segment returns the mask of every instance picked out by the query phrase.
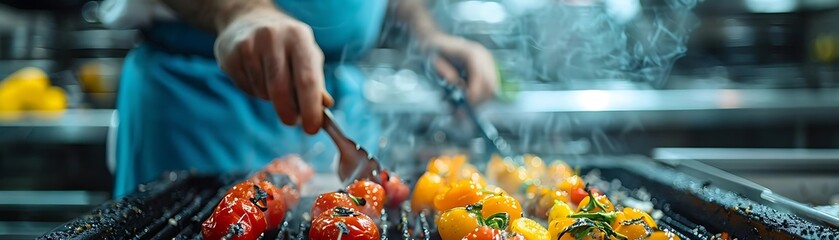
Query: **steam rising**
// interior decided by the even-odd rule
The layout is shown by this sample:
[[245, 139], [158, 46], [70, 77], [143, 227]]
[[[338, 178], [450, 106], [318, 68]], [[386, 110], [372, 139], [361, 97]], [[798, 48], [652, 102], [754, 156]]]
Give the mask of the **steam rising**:
[[[494, 1], [452, 1], [440, 0], [434, 8], [440, 22], [452, 33], [469, 37], [481, 41], [481, 36], [489, 39], [482, 42], [497, 52], [505, 52], [503, 56], [495, 55], [504, 70], [516, 73], [522, 80], [565, 83], [565, 88], [580, 88], [574, 83], [581, 83], [582, 88], [591, 88], [590, 81], [603, 80], [622, 80], [646, 82], [655, 87], [662, 87], [675, 60], [684, 55], [689, 34], [698, 23], [691, 11], [699, 0], [562, 0], [558, 1], [538, 0], [505, 0], [498, 3]], [[516, 57], [520, 57], [530, 64], [524, 64], [520, 61], [510, 61]]]
[[[664, 87], [674, 62], [685, 54], [688, 37], [699, 22], [691, 12], [700, 0], [438, 0], [430, 7], [441, 28], [450, 33], [480, 42], [492, 52], [506, 81], [522, 82], [523, 89], [543, 90], [547, 87], [553, 90], [572, 89], [600, 89], [603, 85], [598, 83], [633, 82], [654, 88]], [[624, 145], [599, 128], [587, 134], [569, 133], [574, 129], [593, 119], [579, 119], [569, 115], [542, 114], [531, 118], [518, 116], [517, 121], [494, 120], [505, 137], [512, 141], [513, 147], [518, 153], [565, 154], [606, 153], [624, 150]], [[469, 126], [464, 126], [463, 119], [455, 119], [445, 114], [440, 116], [388, 116], [384, 122], [391, 123], [384, 135], [390, 147], [383, 147], [392, 158], [424, 141], [437, 148], [451, 147], [466, 142], [479, 135]], [[416, 49], [417, 43], [407, 36], [404, 25], [397, 22], [387, 22], [385, 28], [390, 34], [382, 35], [385, 45], [391, 45], [395, 42], [408, 43], [408, 49], [402, 62], [396, 63], [396, 68], [422, 64], [428, 56]], [[617, 137], [624, 139], [629, 131], [644, 130], [639, 119], [629, 116]], [[592, 91], [591, 111], [598, 111], [609, 98], [596, 91]], [[431, 123], [427, 129], [405, 132], [411, 126], [420, 126], [423, 122]], [[615, 121], [608, 119], [596, 119], [605, 122]], [[418, 139], [413, 136], [424, 136], [425, 140]]]

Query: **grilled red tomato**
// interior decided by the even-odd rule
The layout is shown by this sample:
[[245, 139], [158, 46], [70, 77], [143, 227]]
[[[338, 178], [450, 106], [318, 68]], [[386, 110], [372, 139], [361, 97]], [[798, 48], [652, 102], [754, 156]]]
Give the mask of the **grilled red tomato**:
[[299, 202], [300, 198], [299, 186], [292, 180], [290, 176], [280, 173], [271, 173], [262, 171], [256, 173], [251, 177], [251, 181], [255, 183], [259, 183], [265, 181], [267, 181], [280, 190], [281, 195], [284, 199], [285, 204], [286, 202], [287, 209], [294, 209]]
[[313, 220], [309, 234], [309, 239], [330, 239], [353, 240], [378, 240], [380, 237], [379, 232], [377, 227], [371, 218], [350, 208], [340, 207], [335, 208], [325, 211], [319, 215]]
[[357, 180], [347, 187], [347, 192], [354, 196], [360, 197], [366, 200], [368, 207], [367, 206], [368, 211], [362, 212], [369, 216], [374, 217], [380, 216], [381, 212], [384, 207], [385, 203], [385, 192], [384, 188], [380, 185], [374, 182], [367, 180]]
[[345, 191], [339, 191], [337, 192], [327, 193], [319, 195], [315, 200], [312, 206], [311, 211], [311, 216], [318, 216], [322, 213], [330, 210], [336, 207], [350, 208], [360, 213], [368, 210], [364, 209], [367, 208], [367, 202], [362, 198], [351, 195]]
[[382, 185], [386, 193], [387, 201], [386, 205], [390, 207], [397, 207], [409, 197], [410, 191], [408, 185], [402, 182], [398, 176], [394, 175], [387, 171], [382, 171], [379, 175], [381, 179]]
[[230, 196], [238, 198], [247, 199], [253, 198], [256, 192], [256, 189], [258, 189], [257, 184], [251, 181], [247, 181], [236, 184], [228, 190], [225, 196]]
[[239, 198], [228, 194], [222, 200], [209, 218], [205, 220], [202, 225], [202, 235], [204, 239], [257, 239], [263, 232], [266, 228], [266, 221], [263, 212], [248, 199]]
[[302, 185], [314, 176], [314, 169], [297, 155], [288, 155], [281, 158], [275, 159], [264, 167], [262, 171], [274, 174], [282, 173], [288, 175], [293, 180], [295, 184], [302, 187]]
[[487, 226], [481, 226], [476, 228], [471, 232], [462, 238], [462, 240], [501, 240], [505, 239], [505, 231], [504, 231]]
[[[264, 212], [267, 223], [268, 229], [274, 229], [278, 227], [283, 221], [286, 214], [287, 208], [284, 197], [282, 191], [269, 182], [265, 181], [261, 181], [258, 185], [264, 193], [257, 192], [257, 194], [265, 194], [264, 208], [268, 210]], [[261, 203], [258, 199], [256, 205], [260, 205]]]
[[[588, 194], [585, 190], [585, 188], [574, 188], [568, 192], [571, 203], [575, 205], [579, 205], [579, 204], [584, 198], [588, 196]], [[594, 188], [590, 188], [591, 192], [596, 195], [602, 195], [602, 194], [598, 189]]]

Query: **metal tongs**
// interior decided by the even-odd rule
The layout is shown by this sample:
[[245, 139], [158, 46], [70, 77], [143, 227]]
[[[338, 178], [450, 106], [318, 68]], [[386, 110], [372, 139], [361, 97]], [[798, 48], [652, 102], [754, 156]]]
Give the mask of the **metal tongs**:
[[328, 108], [324, 108], [323, 128], [333, 140], [339, 151], [340, 155], [338, 165], [338, 174], [339, 178], [342, 182], [342, 186], [347, 186], [357, 179], [366, 178], [375, 182], [379, 182], [378, 174], [382, 171], [381, 166], [377, 160], [366, 150], [358, 144], [346, 136], [337, 124], [332, 113]]
[[478, 128], [481, 135], [491, 148], [492, 151], [504, 158], [508, 158], [517, 162], [521, 162], [512, 151], [510, 146], [499, 134], [497, 128], [488, 120], [478, 115], [472, 106], [468, 103], [464, 89], [455, 85], [435, 74], [431, 74], [431, 76], [444, 91], [445, 97], [452, 103], [455, 108], [461, 108], [466, 113], [468, 117]]

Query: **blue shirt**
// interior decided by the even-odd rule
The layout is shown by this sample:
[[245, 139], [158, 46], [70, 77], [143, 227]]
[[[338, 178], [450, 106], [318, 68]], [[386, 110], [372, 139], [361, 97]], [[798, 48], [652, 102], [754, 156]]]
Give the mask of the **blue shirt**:
[[[274, 158], [291, 153], [300, 154], [322, 172], [329, 171], [337, 152], [333, 144], [323, 132], [313, 136], [305, 135], [300, 128], [281, 125], [270, 103], [247, 95], [234, 86], [230, 79], [218, 68], [212, 53], [214, 36], [180, 22], [160, 22], [145, 31], [147, 40], [127, 55], [123, 68], [117, 106], [119, 118], [115, 196], [119, 197], [135, 190], [137, 185], [154, 180], [166, 171], [189, 170], [205, 173], [217, 173], [233, 171], [251, 171], [260, 168]], [[286, 12], [311, 26], [318, 44], [325, 54], [327, 61], [324, 68], [327, 90], [336, 98], [335, 114], [347, 133], [375, 153], [380, 130], [378, 120], [372, 115], [362, 95], [364, 74], [350, 62], [375, 44], [385, 13], [387, 0], [277, 0], [277, 4]]]

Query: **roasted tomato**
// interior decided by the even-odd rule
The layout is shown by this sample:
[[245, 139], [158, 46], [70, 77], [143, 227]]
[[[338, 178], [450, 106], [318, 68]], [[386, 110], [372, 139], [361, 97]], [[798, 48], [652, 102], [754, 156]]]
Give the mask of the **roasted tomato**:
[[447, 182], [453, 182], [461, 180], [470, 180], [474, 182], [483, 187], [487, 185], [485, 180], [479, 172], [476, 167], [468, 163], [463, 163], [459, 169], [455, 169], [455, 172], [451, 172], [447, 177]]
[[255, 183], [259, 183], [264, 181], [268, 181], [273, 185], [280, 190], [281, 196], [283, 197], [288, 209], [294, 209], [300, 200], [300, 196], [299, 187], [297, 183], [288, 175], [283, 173], [270, 173], [265, 171], [261, 171], [256, 173], [251, 177], [251, 181]]
[[550, 190], [543, 193], [536, 204], [534, 215], [539, 218], [543, 219], [547, 219], [550, 209], [554, 205], [556, 201], [566, 202], [570, 201], [567, 193], [563, 191]]
[[620, 212], [616, 212], [616, 217], [611, 226], [616, 232], [624, 235], [629, 239], [646, 239], [650, 237], [656, 227], [655, 223], [649, 215], [639, 210], [632, 208], [625, 208]]
[[364, 209], [370, 209], [364, 213], [369, 216], [374, 217], [380, 216], [382, 210], [385, 204], [385, 192], [384, 188], [380, 185], [371, 181], [367, 180], [356, 180], [351, 184], [347, 187], [347, 191], [350, 195], [363, 198], [366, 202], [369, 207]]
[[204, 239], [257, 239], [266, 228], [266, 221], [263, 212], [248, 199], [239, 198], [228, 194], [222, 200], [209, 218], [202, 223], [202, 235]]
[[435, 174], [440, 175], [446, 175], [449, 171], [451, 163], [451, 158], [447, 156], [440, 156], [432, 159], [427, 163], [426, 172]]
[[576, 175], [573, 169], [564, 162], [559, 160], [556, 160], [550, 164], [547, 170], [546, 178], [543, 178], [543, 183], [552, 185], [557, 184], [556, 180], [561, 180]]
[[512, 197], [508, 195], [492, 195], [486, 198], [481, 201], [482, 207], [481, 214], [482, 212], [482, 217], [487, 218], [494, 214], [499, 213], [507, 213], [511, 222], [522, 217], [522, 208], [520, 204], [517, 200]]
[[541, 224], [531, 219], [522, 217], [512, 221], [510, 225], [510, 231], [521, 235], [528, 240], [549, 240], [550, 236], [548, 230], [544, 228]]
[[386, 206], [396, 208], [403, 202], [407, 199], [410, 192], [409, 188], [398, 176], [394, 175], [386, 170], [384, 170], [379, 174], [386, 196]]
[[476, 203], [487, 197], [480, 185], [468, 180], [462, 180], [452, 184], [436, 195], [434, 201], [435, 209], [441, 212], [455, 207], [464, 207], [471, 204]]
[[557, 183], [557, 188], [564, 191], [571, 193], [573, 190], [578, 189], [584, 189], [585, 185], [585, 183], [582, 178], [576, 175], [566, 178], [558, 184]]
[[316, 217], [312, 222], [311, 228], [309, 232], [309, 239], [324, 239], [369, 240], [378, 240], [380, 235], [377, 227], [371, 218], [350, 208], [338, 207], [325, 211]]
[[415, 214], [425, 209], [434, 209], [434, 199], [438, 192], [445, 187], [445, 183], [442, 177], [433, 173], [425, 172], [417, 181], [412, 195], [411, 204], [411, 208]]
[[548, 225], [548, 231], [551, 239], [564, 240], [571, 240], [576, 239], [570, 234], [562, 234], [567, 228], [576, 222], [576, 218], [562, 218], [557, 220], [552, 220]]
[[300, 200], [300, 193], [298, 189], [294, 187], [289, 185], [286, 185], [279, 188], [281, 195], [285, 198], [284, 202], [286, 203], [287, 209], [295, 209]]
[[[610, 200], [604, 195], [593, 195], [589, 194], [591, 195], [582, 199], [578, 205], [577, 212], [614, 212], [614, 207]], [[596, 201], [590, 203], [591, 196], [595, 196]]]
[[245, 181], [235, 185], [228, 190], [225, 196], [230, 196], [238, 198], [247, 199], [254, 198], [257, 189], [259, 189], [256, 183], [251, 181]]
[[523, 157], [523, 161], [525, 169], [527, 170], [528, 176], [531, 179], [541, 179], [545, 174], [546, 170], [546, 166], [543, 160], [539, 157], [535, 155], [531, 154], [525, 154]]
[[561, 219], [568, 218], [569, 215], [574, 213], [572, 208], [567, 204], [565, 202], [559, 201], [555, 201], [549, 212], [549, 215], [548, 220], [550, 221], [561, 220]]
[[623, 208], [621, 212], [622, 212], [626, 220], [627, 219], [636, 219], [640, 218], [644, 220], [644, 222], [652, 228], [655, 229], [657, 228], [657, 225], [651, 216], [645, 212], [638, 209], [628, 207], [624, 208]]
[[467, 209], [466, 207], [457, 207], [448, 210], [442, 213], [437, 221], [438, 231], [442, 240], [460, 239], [467, 235], [474, 229], [479, 227], [479, 211], [481, 210], [471, 208]]
[[522, 190], [522, 186], [526, 186], [532, 179], [528, 172], [526, 168], [521, 166], [517, 167], [510, 168], [512, 163], [508, 163], [504, 171], [500, 173], [496, 181], [501, 188], [508, 192], [515, 194], [519, 194]]
[[470, 232], [461, 239], [466, 240], [502, 240], [506, 239], [506, 233], [505, 231], [489, 227], [490, 226], [481, 226], [476, 228]]
[[[288, 155], [281, 158], [275, 159], [263, 168], [263, 172], [275, 174], [281, 173], [289, 176], [292, 181], [300, 188], [314, 176], [314, 169], [297, 155]], [[277, 187], [282, 185], [276, 184]]]
[[515, 168], [515, 166], [497, 155], [492, 155], [492, 156], [486, 168], [486, 175], [489, 179], [494, 181], [499, 179], [500, 175], [513, 170], [507, 170]]
[[574, 204], [575, 205], [579, 205], [580, 201], [588, 196], [588, 192], [585, 192], [584, 188], [574, 188], [567, 192], [569, 196], [570, 203]]
[[339, 191], [337, 192], [327, 193], [319, 195], [315, 200], [311, 208], [311, 216], [318, 216], [322, 213], [330, 210], [336, 207], [350, 208], [360, 213], [370, 210], [365, 209], [368, 207], [366, 201], [362, 198], [350, 195], [350, 194], [344, 191]]
[[257, 190], [257, 194], [265, 194], [264, 201], [258, 199], [255, 204], [260, 208], [260, 204], [265, 204], [263, 209], [265, 209], [265, 216], [268, 225], [267, 229], [273, 229], [278, 227], [283, 221], [287, 210], [287, 206], [281, 190], [277, 188], [272, 184], [266, 181], [263, 181], [258, 184], [262, 193]]

